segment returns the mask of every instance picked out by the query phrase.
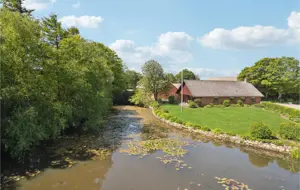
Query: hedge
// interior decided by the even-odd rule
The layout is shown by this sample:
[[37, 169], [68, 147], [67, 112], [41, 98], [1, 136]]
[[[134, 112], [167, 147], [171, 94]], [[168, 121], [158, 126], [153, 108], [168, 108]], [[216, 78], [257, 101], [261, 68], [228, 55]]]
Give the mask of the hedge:
[[259, 106], [263, 106], [266, 110], [275, 111], [280, 113], [287, 117], [292, 121], [296, 122], [300, 122], [300, 110], [295, 109], [283, 106], [269, 102], [264, 102]]

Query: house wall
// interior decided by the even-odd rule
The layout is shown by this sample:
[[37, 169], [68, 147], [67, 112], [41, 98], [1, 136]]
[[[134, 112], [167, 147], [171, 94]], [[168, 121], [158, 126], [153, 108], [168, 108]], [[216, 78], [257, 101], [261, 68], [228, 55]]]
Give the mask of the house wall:
[[[241, 97], [235, 97], [234, 99], [230, 99], [230, 97], [218, 97], [218, 99], [216, 103], [217, 104], [222, 104], [224, 100], [231, 100], [229, 101], [233, 104], [236, 104], [239, 99], [240, 101]], [[203, 107], [204, 106], [207, 105], [211, 103], [215, 103], [212, 101], [215, 100], [211, 97], [195, 97], [192, 99], [200, 98], [202, 102]], [[250, 97], [246, 97], [244, 101], [244, 104], [249, 104], [249, 105], [254, 103], [253, 101], [252, 103], [252, 98]], [[255, 103], [260, 103], [261, 99], [261, 97], [255, 97]]]
[[177, 88], [173, 85], [171, 83], [169, 89], [167, 92], [162, 92], [158, 94], [158, 99], [167, 100], [168, 100], [168, 97], [171, 96], [175, 96], [175, 100], [176, 98], [177, 93], [176, 95]]

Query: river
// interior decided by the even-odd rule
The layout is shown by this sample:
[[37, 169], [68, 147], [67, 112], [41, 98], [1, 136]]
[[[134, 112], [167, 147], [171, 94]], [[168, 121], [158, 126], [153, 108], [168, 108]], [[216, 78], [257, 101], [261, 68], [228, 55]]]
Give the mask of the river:
[[[38, 164], [34, 165], [41, 171], [37, 176], [24, 178], [4, 189], [45, 190], [62, 189], [69, 190], [74, 189], [95, 190], [182, 190], [211, 189], [215, 190], [232, 189], [274, 190], [278, 189], [293, 190], [299, 189], [299, 168], [289, 160], [282, 156], [274, 155], [268, 152], [211, 140], [170, 127], [155, 118], [149, 109], [130, 106], [117, 106], [118, 113], [112, 116], [109, 123], [100, 134], [89, 137], [83, 136], [64, 140], [45, 151], [38, 157]], [[129, 155], [120, 150], [126, 150], [129, 143], [134, 142], [138, 143], [150, 139], [175, 139], [188, 143], [183, 146], [186, 151], [185, 155], [181, 158], [182, 162], [179, 166], [174, 163], [165, 164], [159, 159], [164, 157], [165, 153], [159, 150], [150, 152], [142, 158], [136, 155]], [[109, 150], [101, 159], [90, 159], [81, 147]], [[70, 157], [75, 163], [64, 167], [57, 163], [61, 155]], [[58, 154], [65, 151], [68, 153]]]

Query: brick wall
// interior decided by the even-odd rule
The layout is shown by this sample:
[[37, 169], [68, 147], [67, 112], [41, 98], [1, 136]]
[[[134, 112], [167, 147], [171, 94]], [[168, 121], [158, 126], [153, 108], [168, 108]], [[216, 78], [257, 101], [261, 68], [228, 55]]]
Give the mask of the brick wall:
[[[216, 103], [218, 104], [222, 104], [224, 100], [231, 100], [229, 101], [233, 104], [236, 104], [238, 100], [242, 99], [240, 97], [236, 97], [233, 99], [232, 99], [229, 97], [218, 97], [218, 99]], [[207, 105], [211, 103], [214, 103], [214, 99], [211, 97], [202, 97], [202, 98], [200, 97], [203, 106]], [[249, 104], [249, 105], [254, 103], [254, 102], [253, 102], [251, 97], [246, 97], [244, 101], [244, 104]], [[258, 103], [256, 104], [260, 103], [261, 99], [261, 97], [256, 97], [255, 100], [255, 103]], [[193, 98], [196, 99], [196, 98], [197, 97]]]

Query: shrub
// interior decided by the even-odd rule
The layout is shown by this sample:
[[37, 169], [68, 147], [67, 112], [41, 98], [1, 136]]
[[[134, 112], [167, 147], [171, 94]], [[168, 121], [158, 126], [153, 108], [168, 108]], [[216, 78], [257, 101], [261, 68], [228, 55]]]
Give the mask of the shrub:
[[297, 147], [291, 150], [291, 158], [295, 160], [299, 160], [300, 158], [300, 148], [298, 147]]
[[150, 106], [154, 109], [158, 109], [160, 106], [160, 104], [156, 101], [154, 101], [150, 103]]
[[201, 99], [197, 98], [193, 101], [199, 106], [197, 107], [201, 107], [202, 106], [202, 102]]
[[278, 112], [286, 116], [291, 120], [296, 122], [300, 122], [300, 110], [295, 109], [283, 106], [269, 102], [262, 102], [264, 103], [260, 103], [264, 106], [265, 109], [272, 111]]
[[193, 128], [197, 129], [201, 129], [202, 128], [201, 125], [197, 124], [193, 124]]
[[183, 124], [184, 122], [181, 120], [177, 119], [175, 122], [179, 124]]
[[253, 106], [257, 108], [264, 108], [264, 104], [260, 103], [261, 104], [254, 104]]
[[206, 126], [204, 126], [200, 128], [202, 129], [200, 130], [207, 131], [211, 131], [211, 129]]
[[241, 107], [245, 106], [244, 105], [242, 100], [238, 100], [237, 102], [237, 106], [238, 105]]
[[241, 102], [244, 102], [246, 98], [244, 97], [239, 98], [243, 101]]
[[176, 120], [178, 119], [174, 116], [171, 116], [169, 119], [169, 121], [174, 122], [178, 121]]
[[285, 139], [296, 140], [300, 140], [300, 125], [298, 124], [293, 123], [289, 122], [291, 123], [281, 123], [280, 126], [279, 134], [280, 136], [281, 137]]
[[165, 109], [161, 108], [159, 109], [164, 113], [169, 113], [169, 111]]
[[216, 128], [211, 131], [214, 132], [216, 134], [223, 134], [223, 130], [219, 128]]
[[236, 136], [236, 134], [232, 132], [226, 132], [226, 134], [232, 136]]
[[236, 104], [231, 104], [230, 107], [242, 107], [240, 105]]
[[188, 103], [189, 108], [198, 108], [198, 105], [193, 101], [189, 100]]
[[253, 138], [260, 139], [271, 139], [272, 135], [272, 132], [270, 128], [265, 124], [261, 122], [256, 122], [252, 124], [250, 132], [250, 136]]
[[169, 96], [168, 99], [169, 103], [171, 104], [175, 104], [175, 97], [173, 96]]
[[225, 100], [224, 99], [223, 104], [225, 107], [229, 107], [230, 105], [230, 100]]
[[256, 98], [255, 97], [251, 97], [251, 101], [254, 105], [256, 102]]
[[211, 103], [207, 105], [203, 108], [211, 108], [215, 106]]
[[188, 122], [187, 122], [186, 121], [185, 126], [190, 127], [194, 126], [193, 125], [192, 123]]

